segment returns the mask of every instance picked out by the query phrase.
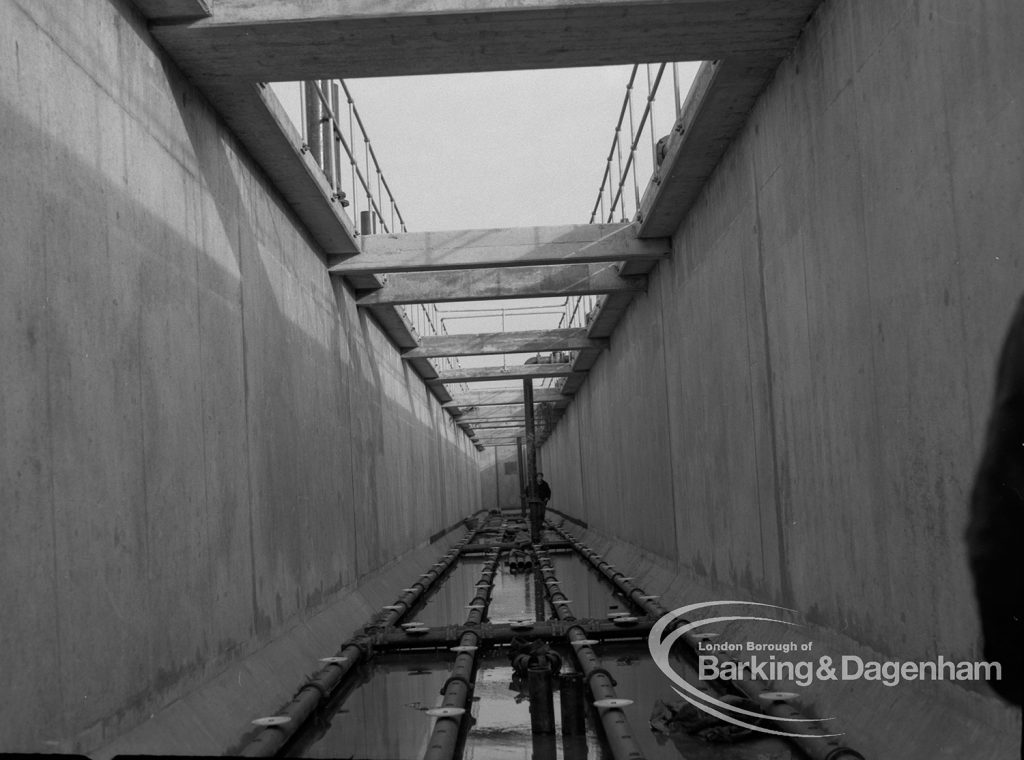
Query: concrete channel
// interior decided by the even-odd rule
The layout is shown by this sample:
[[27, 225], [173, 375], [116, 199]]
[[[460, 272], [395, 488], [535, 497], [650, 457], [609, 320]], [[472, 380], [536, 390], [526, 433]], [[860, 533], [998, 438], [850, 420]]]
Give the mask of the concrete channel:
[[[514, 517], [492, 515], [406, 588], [364, 628], [364, 633], [342, 647], [351, 660], [335, 664], [344, 671], [330, 690], [311, 687], [325, 696], [287, 733], [274, 726], [267, 727], [247, 747], [279, 756], [326, 758], [501, 758], [651, 760], [794, 760], [808, 756], [798, 747], [771, 736], [750, 737], [735, 744], [714, 744], [677, 732], [667, 735], [652, 730], [652, 717], [676, 696], [649, 655], [646, 637], [663, 610], [659, 603], [558, 526], [546, 525], [539, 544], [530, 544], [525, 524]], [[681, 656], [677, 671], [698, 684], [693, 667]], [[314, 677], [296, 693], [301, 696], [319, 677]]]

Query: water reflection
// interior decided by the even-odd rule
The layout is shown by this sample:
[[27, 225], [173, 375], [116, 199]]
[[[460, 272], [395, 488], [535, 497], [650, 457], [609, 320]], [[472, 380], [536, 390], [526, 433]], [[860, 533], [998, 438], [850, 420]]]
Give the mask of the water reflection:
[[[360, 670], [363, 680], [329, 707], [317, 725], [290, 748], [290, 755], [321, 758], [353, 757], [380, 760], [422, 757], [435, 722], [423, 712], [441, 702], [440, 690], [450, 674], [455, 654], [445, 651], [379, 656]], [[557, 734], [540, 738], [532, 733], [525, 684], [514, 680], [507, 647], [486, 652], [480, 657], [463, 758], [479, 760], [603, 760], [610, 757], [596, 710], [591, 705], [586, 691], [585, 733], [578, 737], [562, 737], [561, 695], [556, 681], [554, 697]], [[616, 694], [635, 701], [625, 710], [640, 748], [648, 760], [792, 760], [795, 756], [781, 740], [767, 738], [728, 745], [710, 744], [687, 734], [656, 734], [649, 729], [650, 719], [658, 701], [671, 702], [677, 699], [669, 682], [651, 661], [644, 641], [598, 644], [595, 649], [602, 665], [617, 682]], [[631, 610], [626, 599], [576, 555], [552, 555], [555, 572], [577, 618], [603, 618], [612, 610]], [[496, 624], [520, 619], [543, 620], [553, 616], [551, 606], [544, 600], [538, 572], [512, 572], [503, 564], [495, 574], [489, 617]], [[484, 562], [483, 558], [458, 562], [440, 587], [406, 618], [435, 626], [464, 622]], [[575, 667], [572, 652], [558, 642], [551, 642], [562, 657], [564, 672]], [[694, 680], [692, 669], [680, 660], [677, 671]]]
[[499, 623], [506, 623], [516, 620], [544, 620], [552, 614], [550, 605], [543, 598], [543, 584], [538, 597], [535, 580], [535, 575], [532, 571], [512, 573], [506, 565], [501, 565], [494, 577], [494, 583], [488, 615], [490, 622]]
[[337, 711], [321, 720], [317, 737], [304, 737], [287, 753], [293, 757], [328, 758], [354, 757], [370, 760], [394, 760], [398, 758], [420, 758], [424, 752], [434, 721], [423, 711], [440, 703], [439, 691], [450, 673], [452, 658], [436, 654], [409, 653], [379, 657], [363, 669], [365, 680], [351, 692]]
[[478, 671], [475, 695], [478, 699], [473, 710], [475, 722], [468, 734], [463, 756], [464, 760], [528, 760], [535, 758], [599, 758], [600, 743], [591, 723], [586, 735], [570, 745], [578, 751], [582, 745], [582, 754], [566, 755], [560, 737], [560, 701], [557, 688], [554, 695], [556, 723], [559, 729], [555, 736], [536, 736], [532, 735], [529, 705], [525, 685], [514, 681], [514, 675], [506, 651], [500, 650], [483, 657]]
[[609, 611], [635, 611], [624, 595], [619, 592], [585, 560], [573, 552], [572, 554], [551, 554], [552, 565], [560, 587], [570, 600], [573, 613], [577, 618], [605, 618]]
[[460, 624], [465, 621], [469, 611], [467, 606], [477, 594], [475, 586], [479, 579], [486, 560], [482, 559], [460, 559], [431, 592], [403, 618], [403, 622], [418, 621], [430, 626], [442, 626], [452, 624]]

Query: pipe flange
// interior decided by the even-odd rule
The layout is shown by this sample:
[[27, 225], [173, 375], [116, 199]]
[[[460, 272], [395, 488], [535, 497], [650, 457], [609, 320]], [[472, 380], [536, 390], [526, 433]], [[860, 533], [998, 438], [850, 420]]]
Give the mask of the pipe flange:
[[363, 659], [368, 660], [373, 656], [373, 642], [371, 638], [366, 636], [356, 637], [343, 643], [341, 649], [351, 646], [357, 648], [360, 652]]
[[864, 756], [856, 751], [846, 747], [839, 747], [828, 754], [825, 758], [825, 760], [842, 760], [847, 757], [850, 760], [865, 760]]
[[465, 676], [457, 675], [449, 677], [441, 688], [439, 693], [443, 695], [451, 683], [456, 682], [460, 682], [464, 683], [468, 691], [472, 691], [472, 684]]
[[606, 676], [613, 687], [617, 686], [617, 682], [608, 670], [602, 667], [592, 669], [586, 677], [589, 685], [591, 679], [598, 674], [602, 674]]

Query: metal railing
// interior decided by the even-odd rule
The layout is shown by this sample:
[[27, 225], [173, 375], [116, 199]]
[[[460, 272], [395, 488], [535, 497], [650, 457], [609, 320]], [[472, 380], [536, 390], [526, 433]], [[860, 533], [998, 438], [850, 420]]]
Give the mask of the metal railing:
[[350, 218], [356, 225], [357, 234], [372, 234], [377, 232], [408, 231], [393, 193], [384, 176], [377, 156], [345, 80], [315, 80], [303, 82], [299, 89], [303, 146], [321, 168], [333, 192], [333, 198], [346, 207], [351, 206]]
[[[332, 199], [340, 203], [358, 235], [409, 231], [391, 188], [384, 175], [374, 148], [350, 91], [344, 80], [316, 80], [299, 83], [300, 125], [304, 151], [308, 152], [320, 168], [332, 190]], [[417, 304], [410, 307], [396, 307], [403, 312], [415, 336], [448, 334], [436, 304]], [[457, 356], [431, 359], [436, 369], [455, 369], [461, 366]], [[467, 384], [459, 384], [459, 389], [468, 390]]]
[[[589, 223], [599, 221], [614, 222], [618, 213], [620, 221], [627, 222], [636, 217], [641, 200], [640, 179], [638, 175], [638, 164], [650, 162], [652, 173], [657, 171], [659, 163], [659, 145], [661, 132], [657, 123], [655, 108], [656, 97], [667, 67], [672, 66], [674, 107], [671, 123], [665, 137], [674, 124], [681, 107], [681, 98], [678, 63], [657, 65], [657, 71], [652, 74], [652, 64], [645, 64], [647, 92], [644, 106], [638, 118], [635, 113], [634, 96], [640, 65], [634, 65], [629, 79], [599, 188]], [[629, 138], [625, 146], [625, 161], [622, 133], [628, 115]], [[628, 212], [630, 195], [625, 189], [632, 181], [632, 213]], [[644, 139], [645, 131], [649, 138], [649, 153]]]
[[[652, 175], [658, 171], [664, 145], [681, 109], [681, 93], [678, 63], [656, 64], [643, 64], [646, 76], [646, 93], [642, 110], [636, 115], [635, 94], [641, 64], [634, 65], [629, 78], [595, 201], [588, 223], [612, 223], [617, 220], [626, 223], [636, 219], [641, 201], [641, 166], [650, 166]], [[589, 327], [604, 300], [604, 296], [585, 295], [565, 298], [559, 327]], [[670, 122], [667, 127], [657, 121], [655, 108], [656, 100], [668, 67], [671, 67], [673, 99]], [[628, 126], [628, 140], [623, 137], [624, 129]], [[645, 188], [649, 179], [643, 178]]]
[[[322, 170], [336, 200], [345, 208], [357, 234], [406, 232], [408, 228], [385, 176], [347, 84], [341, 79], [308, 81], [299, 84], [303, 149], [309, 152]], [[679, 64], [634, 64], [629, 78], [589, 223], [629, 222], [637, 217], [641, 200], [641, 166], [650, 166], [653, 174], [659, 169], [662, 129], [667, 137], [675, 122], [681, 107]], [[588, 327], [603, 303], [604, 296], [587, 295], [566, 298], [561, 306], [558, 327]], [[417, 335], [448, 335], [445, 319], [455, 318], [432, 303], [402, 309]], [[655, 104], [669, 65], [672, 73], [673, 104], [671, 121], [667, 126], [658, 123]], [[457, 358], [435, 360], [438, 369], [461, 367]], [[646, 96], [636, 95], [642, 65], [646, 76]], [[558, 385], [564, 381], [551, 379], [542, 385]], [[641, 96], [644, 100], [642, 108], [636, 105]]]

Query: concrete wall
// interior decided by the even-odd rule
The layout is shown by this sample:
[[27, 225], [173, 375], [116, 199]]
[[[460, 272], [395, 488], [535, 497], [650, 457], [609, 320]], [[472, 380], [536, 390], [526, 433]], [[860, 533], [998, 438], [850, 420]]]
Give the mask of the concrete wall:
[[82, 750], [98, 746], [348, 592], [358, 580], [479, 507], [479, 472], [476, 452], [345, 291], [327, 277], [320, 255], [209, 107], [157, 49], [131, 5], [117, 1], [0, 2], [0, 167], [0, 245], [4, 269], [0, 282], [0, 430], [0, 499], [5, 524], [0, 534], [0, 668], [6, 685], [0, 698], [0, 750]]
[[[916, 760], [939, 758], [1016, 758], [1020, 739], [1020, 712], [994, 704], [992, 698], [950, 682], [901, 681], [898, 686], [867, 680], [796, 682], [782, 678], [773, 682], [774, 689], [799, 693], [798, 708], [804, 716], [827, 718], [822, 724], [831, 731], [845, 735], [835, 741], [859, 752], [866, 758], [905, 758]], [[840, 656], [855, 656], [866, 662], [886, 661], [885, 655], [836, 629], [810, 624], [787, 626], [764, 620], [800, 619], [781, 611], [732, 604], [693, 613], [691, 619], [723, 615], [754, 616], [715, 623], [712, 630], [719, 635], [714, 644], [746, 648], [749, 642], [777, 647], [779, 662], [815, 661], [817, 656], [833, 656], [838, 666]], [[662, 605], [671, 610], [699, 600], [720, 600], [722, 589], [656, 554], [565, 521], [563, 526], [646, 592], [658, 595]], [[670, 703], [679, 699], [667, 677], [644, 680], [637, 692], [649, 704], [658, 698]], [[724, 655], [748, 663], [752, 654]], [[808, 647], [786, 655], [786, 647]], [[835, 748], [825, 745], [824, 753]]]
[[1018, 76], [1024, 69], [1024, 6], [1016, 0], [905, 0], [883, 3], [828, 0], [811, 21], [793, 55], [784, 63], [673, 240], [674, 256], [655, 271], [648, 294], [635, 303], [545, 450], [549, 479], [563, 495], [558, 506], [606, 535], [621, 537], [719, 588], [794, 607], [816, 622], [893, 657], [978, 659], [978, 633], [962, 541], [967, 498], [990, 400], [996, 352], [1024, 280], [1024, 105]]
[[[116, 755], [195, 756], [238, 755], [260, 730], [250, 726], [253, 719], [276, 713], [289, 702], [300, 685], [323, 667], [319, 658], [337, 653], [340, 643], [358, 632], [382, 606], [394, 602], [401, 594], [401, 589], [418, 579], [426, 567], [437, 561], [467, 530], [460, 528], [442, 537], [435, 543], [421, 546], [360, 581], [357, 587], [317, 613], [294, 620], [294, 625], [252, 655], [230, 665], [214, 678], [171, 704], [152, 718], [90, 754], [92, 760], [108, 760]], [[425, 724], [413, 721], [409, 727], [391, 727], [393, 734], [402, 734], [402, 729], [422, 731]]]
[[486, 459], [486, 464], [481, 471], [481, 504], [488, 509], [500, 509], [506, 507], [517, 507], [521, 506], [520, 485], [516, 447], [512, 445], [489, 448], [480, 456]]

